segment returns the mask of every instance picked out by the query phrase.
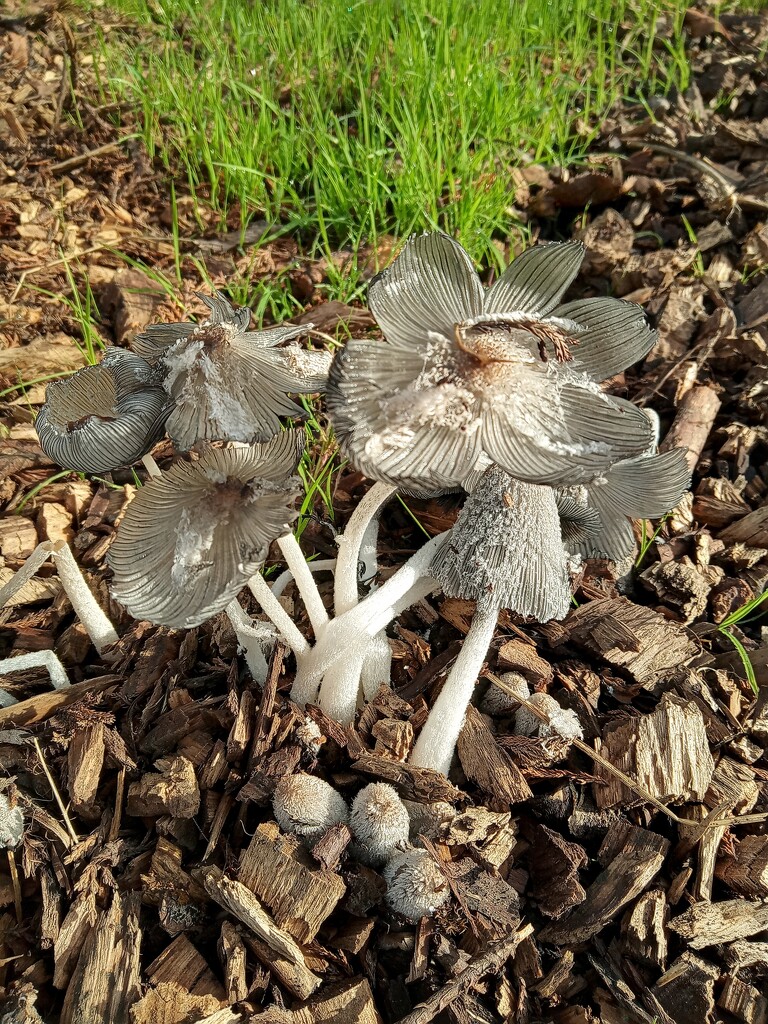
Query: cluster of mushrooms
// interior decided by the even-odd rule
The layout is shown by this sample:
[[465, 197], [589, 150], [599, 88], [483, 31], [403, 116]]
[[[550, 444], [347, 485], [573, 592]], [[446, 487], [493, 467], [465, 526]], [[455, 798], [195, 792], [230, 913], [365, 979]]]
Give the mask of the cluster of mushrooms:
[[[542, 622], [567, 615], [572, 574], [583, 557], [624, 558], [635, 545], [630, 519], [660, 517], [677, 504], [690, 481], [683, 449], [658, 454], [655, 417], [599, 386], [646, 355], [656, 340], [639, 307], [607, 296], [561, 303], [582, 262], [583, 246], [574, 242], [538, 245], [523, 252], [489, 288], [484, 287], [466, 251], [445, 233], [413, 236], [388, 268], [371, 282], [368, 302], [385, 339], [354, 338], [335, 354], [303, 349], [295, 340], [312, 325], [249, 331], [250, 309], [233, 307], [221, 294], [205, 300], [211, 311], [204, 323], [155, 324], [133, 340], [133, 352], [109, 348], [101, 362], [51, 386], [36, 425], [44, 452], [66, 468], [97, 475], [144, 460], [151, 477], [131, 501], [108, 556], [114, 596], [136, 619], [187, 629], [222, 611], [228, 615], [255, 680], [265, 680], [268, 650], [277, 635], [293, 652], [297, 668], [290, 697], [299, 704], [316, 703], [338, 722], [351, 723], [360, 704], [390, 682], [391, 655], [385, 629], [406, 608], [435, 591], [477, 602], [470, 631], [410, 755], [411, 763], [446, 773], [502, 608]], [[351, 465], [375, 481], [339, 537], [336, 562], [307, 562], [292, 532], [304, 433], [281, 422], [300, 419], [304, 411], [287, 396], [321, 392], [341, 449]], [[396, 490], [420, 496], [466, 491], [466, 502], [453, 528], [430, 540], [379, 587], [375, 581], [378, 516]], [[116, 636], [82, 581], [70, 553], [43, 543], [18, 575], [24, 582], [47, 556], [54, 558], [76, 609], [100, 650]], [[292, 577], [314, 634], [311, 643], [286, 611], [278, 596]], [[259, 571], [274, 540], [278, 543], [288, 570], [270, 587]], [[148, 453], [165, 432], [182, 455], [161, 474]], [[333, 571], [333, 615], [321, 599], [313, 572]], [[250, 620], [236, 596], [248, 586], [269, 622]]]

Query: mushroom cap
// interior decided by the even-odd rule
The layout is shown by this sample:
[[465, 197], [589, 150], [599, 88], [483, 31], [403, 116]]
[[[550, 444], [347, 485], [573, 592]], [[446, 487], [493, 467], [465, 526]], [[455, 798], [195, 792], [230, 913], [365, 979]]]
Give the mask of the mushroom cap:
[[159, 385], [157, 374], [145, 360], [135, 354], [112, 348], [108, 350], [100, 364], [85, 367], [66, 379], [49, 384], [46, 390], [46, 401], [35, 423], [41, 447], [50, 458], [64, 467], [90, 474], [106, 473], [135, 463], [161, 439], [170, 407], [168, 395]]
[[441, 870], [429, 854], [424, 849], [409, 849], [393, 855], [386, 864], [383, 875], [387, 884], [386, 901], [389, 907], [396, 913], [414, 922], [425, 916], [431, 916], [448, 898], [450, 892], [448, 884]]
[[292, 506], [300, 490], [300, 481], [294, 474], [304, 444], [301, 431], [285, 431], [267, 444], [206, 450], [196, 462], [180, 462], [142, 487], [131, 502], [107, 557], [114, 574], [112, 594], [137, 618], [176, 628], [190, 628], [222, 610], [262, 565], [272, 541], [287, 531], [296, 514]]
[[153, 325], [134, 339], [133, 348], [147, 359], [157, 361], [164, 371], [164, 387], [174, 400], [174, 407], [167, 424], [167, 430], [177, 447], [185, 451], [201, 440], [266, 441], [281, 430], [280, 417], [303, 418], [305, 410], [285, 396], [324, 390], [331, 359], [326, 351], [307, 351], [297, 347], [275, 348], [279, 344], [306, 333], [313, 325], [284, 326], [249, 332], [251, 309], [233, 307], [223, 294], [212, 297], [199, 295], [211, 310], [210, 316], [200, 325], [188, 323]]
[[521, 615], [533, 617], [542, 622], [564, 617], [568, 610], [571, 595], [566, 553], [562, 543], [560, 523], [554, 489], [516, 481], [496, 465], [484, 473], [473, 492], [469, 495], [448, 539], [435, 556], [430, 572], [440, 583], [446, 595], [476, 601], [480, 607], [508, 608]]
[[577, 715], [572, 709], [564, 708], [549, 694], [542, 692], [536, 692], [527, 699], [550, 719], [549, 725], [543, 722], [524, 706], [519, 707], [515, 716], [515, 731], [518, 735], [547, 737], [556, 734], [568, 739], [583, 739], [583, 730]]
[[371, 783], [359, 791], [352, 804], [350, 819], [350, 827], [354, 837], [362, 849], [363, 859], [373, 865], [383, 864], [395, 850], [408, 842], [410, 825], [408, 811], [394, 788], [386, 783]]
[[347, 822], [349, 814], [348, 807], [342, 796], [324, 780], [308, 774], [293, 774], [280, 779], [275, 789], [273, 797], [273, 812], [280, 828], [284, 831], [299, 836], [309, 844], [314, 843], [334, 824]]
[[[503, 716], [511, 714], [520, 706], [517, 699], [492, 682], [481, 701], [481, 710], [487, 714], [494, 716]], [[500, 674], [501, 680], [520, 697], [527, 700], [530, 696], [530, 688], [526, 679], [520, 672], [513, 671]]]
[[[661, 517], [677, 505], [690, 484], [691, 472], [686, 459], [686, 449], [678, 448], [659, 454], [653, 451], [638, 458], [619, 462], [604, 473], [584, 485], [586, 507], [583, 514], [593, 512], [597, 517], [597, 524], [591, 529], [577, 533], [564, 527], [563, 538], [567, 551], [587, 557], [605, 557], [617, 560], [626, 556], [634, 549], [635, 541], [630, 519]], [[566, 499], [573, 498], [572, 489], [560, 489], [558, 493], [558, 503], [561, 507]]]
[[438, 233], [412, 237], [389, 268], [370, 284], [369, 303], [387, 341], [352, 339], [334, 358], [327, 391], [327, 406], [341, 443], [353, 464], [371, 477], [422, 494], [461, 486], [483, 453], [518, 479], [541, 484], [572, 484], [594, 477], [619, 459], [640, 455], [652, 441], [651, 427], [643, 412], [623, 400], [603, 394], [597, 383], [643, 357], [655, 340], [640, 308], [616, 299], [589, 299], [560, 306], [561, 297], [577, 272], [584, 251], [579, 243], [538, 245], [519, 256], [492, 287], [485, 291], [464, 249], [446, 235]]

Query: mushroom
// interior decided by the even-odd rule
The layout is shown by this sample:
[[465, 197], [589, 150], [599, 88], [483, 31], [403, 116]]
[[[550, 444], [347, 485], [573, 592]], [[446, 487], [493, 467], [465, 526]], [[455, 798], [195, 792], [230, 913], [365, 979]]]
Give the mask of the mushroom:
[[521, 254], [490, 289], [484, 289], [465, 250], [445, 234], [435, 233], [412, 237], [397, 258], [369, 287], [369, 304], [387, 341], [353, 339], [335, 356], [328, 382], [327, 407], [341, 444], [354, 466], [376, 480], [423, 494], [460, 487], [483, 454], [518, 479], [532, 483], [562, 485], [590, 480], [619, 460], [641, 455], [651, 443], [651, 427], [643, 412], [624, 400], [603, 394], [597, 383], [640, 359], [655, 340], [639, 307], [607, 297], [560, 305], [561, 297], [579, 269], [584, 249], [577, 243], [539, 245]]
[[544, 622], [566, 616], [571, 596], [567, 554], [563, 546], [555, 493], [552, 488], [520, 482], [496, 466], [491, 466], [482, 476], [475, 490], [470, 494], [447, 542], [440, 548], [430, 569], [446, 595], [478, 602], [469, 633], [411, 753], [411, 763], [447, 774], [461, 728], [502, 607]]
[[48, 384], [45, 401], [35, 423], [41, 447], [52, 460], [67, 468], [90, 474], [106, 473], [135, 463], [152, 448], [163, 435], [165, 421], [171, 409], [168, 396], [159, 384], [159, 377], [149, 364], [137, 355], [117, 349], [108, 349], [101, 363], [83, 368], [67, 379]]
[[182, 323], [153, 325], [134, 339], [133, 349], [148, 360], [159, 363], [165, 373], [163, 385], [175, 404], [167, 424], [168, 433], [179, 448], [185, 451], [201, 440], [266, 441], [281, 430], [280, 417], [302, 418], [305, 413], [303, 408], [287, 398], [287, 394], [304, 394], [324, 390], [331, 356], [325, 351], [309, 352], [299, 348], [275, 348], [280, 344], [306, 333], [313, 325], [281, 326], [258, 331], [248, 331], [251, 309], [233, 307], [222, 293], [212, 297], [199, 295], [212, 312], [202, 324]]
[[359, 791], [352, 804], [349, 822], [352, 833], [357, 842], [360, 859], [373, 866], [384, 864], [396, 851], [408, 845], [410, 822], [408, 811], [394, 788], [386, 783], [371, 783]]
[[141, 488], [129, 505], [107, 559], [114, 573], [113, 594], [135, 617], [174, 627], [193, 627], [224, 608], [262, 565], [271, 542], [285, 533], [296, 514], [292, 507], [299, 490], [299, 480], [294, 474], [303, 446], [301, 431], [285, 431], [266, 444], [229, 448], [208, 448], [197, 461], [179, 463]]
[[511, 714], [520, 706], [520, 702], [514, 698], [517, 696], [525, 700], [530, 698], [530, 688], [526, 679], [520, 672], [512, 671], [501, 674], [500, 679], [507, 685], [505, 690], [495, 684], [491, 683], [483, 698], [481, 705], [481, 710], [490, 716], [506, 716]]
[[638, 458], [619, 462], [604, 473], [577, 488], [558, 488], [558, 502], [562, 506], [565, 501], [580, 502], [586, 517], [591, 512], [595, 517], [592, 528], [585, 530], [569, 530], [563, 535], [567, 550], [585, 557], [607, 557], [618, 561], [632, 551], [636, 541], [629, 520], [661, 517], [676, 506], [689, 486], [691, 474], [683, 448], [677, 448], [657, 455], [654, 450]]
[[273, 812], [280, 827], [285, 831], [298, 836], [308, 845], [312, 845], [334, 824], [347, 822], [349, 815], [348, 807], [342, 796], [330, 785], [318, 777], [306, 774], [295, 774], [284, 777], [278, 782], [273, 795]]
[[18, 804], [12, 803], [8, 796], [5, 792], [0, 792], [0, 849], [12, 850], [19, 845], [23, 838], [24, 820], [23, 808]]
[[450, 893], [450, 889], [443, 873], [430, 855], [424, 849], [407, 849], [392, 856], [385, 866], [383, 875], [387, 885], [386, 902], [393, 911], [411, 921], [415, 922], [426, 916], [430, 916], [445, 903]]
[[542, 692], [537, 692], [526, 698], [528, 703], [548, 718], [547, 724], [524, 705], [519, 706], [515, 716], [515, 731], [518, 735], [548, 737], [554, 733], [568, 739], [583, 739], [584, 733], [577, 715], [572, 709], [564, 708], [549, 694]]

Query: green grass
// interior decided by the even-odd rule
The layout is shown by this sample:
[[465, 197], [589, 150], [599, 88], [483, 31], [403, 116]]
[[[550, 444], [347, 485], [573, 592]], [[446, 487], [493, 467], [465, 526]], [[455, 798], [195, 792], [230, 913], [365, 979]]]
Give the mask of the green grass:
[[[117, 13], [122, 27], [104, 36], [101, 86], [105, 103], [127, 101], [136, 110], [149, 153], [175, 183], [242, 224], [259, 215], [278, 230], [297, 232], [308, 247], [327, 252], [340, 245], [358, 246], [387, 232], [402, 237], [413, 230], [440, 227], [459, 237], [476, 257], [499, 258], [492, 241], [522, 230], [515, 222], [513, 168], [530, 159], [547, 163], [577, 161], [584, 156], [604, 113], [621, 96], [649, 95], [688, 85], [689, 71], [681, 26], [686, 0], [267, 0], [107, 0], [112, 21]], [[654, 36], [654, 26], [662, 14], [671, 31]]]
[[732, 631], [732, 627], [749, 620], [757, 613], [768, 600], [768, 589], [750, 600], [727, 616], [718, 626], [720, 633], [727, 638], [734, 647], [742, 663], [746, 677], [754, 693], [758, 693], [759, 688], [753, 666], [749, 657], [749, 653], [739, 639]]

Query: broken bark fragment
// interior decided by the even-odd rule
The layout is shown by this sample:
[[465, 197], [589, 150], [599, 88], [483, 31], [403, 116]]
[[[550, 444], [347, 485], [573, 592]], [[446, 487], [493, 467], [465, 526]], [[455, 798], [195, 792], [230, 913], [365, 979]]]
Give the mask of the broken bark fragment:
[[[653, 797], [664, 802], [702, 801], [710, 785], [715, 767], [710, 750], [702, 713], [694, 703], [666, 694], [654, 712], [605, 728], [602, 740], [596, 740], [596, 749], [603, 757], [632, 778]], [[602, 780], [593, 789], [598, 808], [625, 807], [641, 802], [641, 798], [599, 764], [594, 771]]]
[[668, 926], [675, 932], [693, 949], [698, 950], [719, 944], [750, 937], [768, 929], [768, 904], [755, 903], [740, 899], [716, 902], [696, 904], [683, 914], [671, 920]]
[[465, 720], [458, 741], [458, 755], [465, 774], [492, 798], [513, 804], [524, 802], [532, 797], [532, 792], [519, 769], [506, 752], [498, 744], [494, 735], [478, 710], [471, 704], [467, 709]]
[[714, 1012], [714, 984], [721, 974], [717, 967], [687, 951], [682, 955], [658, 981], [652, 991], [664, 1009], [676, 1024], [701, 1024], [712, 1020]]
[[669, 847], [669, 841], [658, 835], [622, 822], [614, 832], [605, 838], [601, 852], [609, 848], [616, 851], [603, 871], [588, 888], [584, 901], [556, 923], [548, 924], [540, 933], [540, 940], [558, 945], [577, 945], [596, 934], [627, 904], [643, 892], [660, 870]]
[[182, 755], [156, 761], [156, 767], [160, 770], [156, 773], [147, 773], [129, 787], [127, 809], [129, 815], [137, 817], [154, 817], [168, 814], [174, 818], [187, 819], [194, 817], [200, 806], [200, 793], [193, 764]]

